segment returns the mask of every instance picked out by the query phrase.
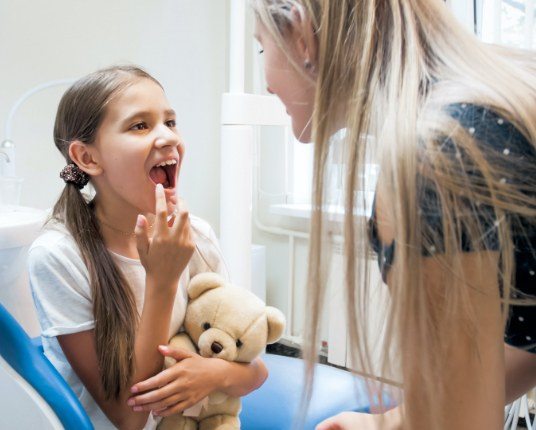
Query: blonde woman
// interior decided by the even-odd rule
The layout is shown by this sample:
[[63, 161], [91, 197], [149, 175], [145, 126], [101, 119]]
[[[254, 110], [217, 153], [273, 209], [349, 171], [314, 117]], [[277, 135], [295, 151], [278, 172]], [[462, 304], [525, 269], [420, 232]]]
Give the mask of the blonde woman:
[[[536, 385], [536, 137], [536, 61], [534, 53], [508, 51], [481, 43], [458, 24], [442, 0], [252, 0], [256, 18], [256, 37], [262, 47], [268, 91], [280, 97], [292, 119], [293, 132], [301, 142], [314, 141], [315, 150], [311, 247], [309, 259], [307, 357], [314, 357], [319, 331], [319, 316], [325, 293], [325, 266], [329, 249], [324, 238], [328, 224], [321, 209], [328, 196], [329, 157], [333, 134], [344, 128], [346, 132], [341, 153], [345, 167], [344, 222], [345, 278], [352, 352], [366, 372], [372, 367], [365, 339], [368, 310], [365, 299], [370, 287], [364, 257], [370, 244], [378, 254], [381, 272], [391, 292], [382, 365], [385, 370], [399, 357], [403, 376], [404, 400], [398, 408], [379, 415], [342, 414], [319, 425], [317, 429], [500, 429], [503, 423], [504, 405]], [[373, 136], [367, 148], [381, 165], [372, 218], [368, 224], [353, 215], [358, 204], [355, 191], [361, 189], [365, 154], [364, 136]], [[308, 381], [313, 377], [310, 359]]]

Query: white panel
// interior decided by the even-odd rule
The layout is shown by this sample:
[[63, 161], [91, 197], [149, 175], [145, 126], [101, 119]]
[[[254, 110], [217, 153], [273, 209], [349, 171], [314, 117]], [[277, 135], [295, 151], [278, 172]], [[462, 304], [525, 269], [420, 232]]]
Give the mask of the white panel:
[[223, 125], [221, 131], [222, 144], [221, 149], [221, 167], [220, 178], [221, 182], [220, 205], [220, 237], [221, 247], [227, 261], [233, 282], [240, 286], [250, 289], [251, 285], [252, 203], [252, 148], [254, 140], [253, 128], [249, 126]]
[[328, 327], [328, 362], [335, 365], [346, 367], [347, 363], [347, 335], [348, 337], [346, 303], [343, 282], [343, 261], [341, 253], [334, 253], [332, 260], [329, 280], [328, 301], [329, 310]]
[[[368, 306], [370, 314], [367, 329], [368, 346], [370, 350], [372, 362], [372, 367], [371, 371], [373, 376], [383, 378], [389, 381], [398, 382], [402, 380], [399, 367], [400, 363], [395, 360], [390, 363], [392, 371], [388, 373], [383, 372], [381, 368], [381, 359], [385, 334], [385, 325], [389, 308], [389, 293], [387, 285], [382, 282], [381, 274], [379, 270], [377, 260], [371, 259], [369, 262], [370, 285], [368, 301]], [[356, 363], [352, 363], [350, 352], [350, 348], [348, 346], [347, 367], [359, 371], [364, 371]], [[396, 353], [391, 356], [396, 357]]]
[[252, 245], [251, 256], [252, 260], [251, 271], [252, 273], [251, 290], [255, 295], [265, 302], [266, 302], [266, 247], [261, 245], [256, 245]]
[[[329, 339], [328, 362], [337, 365], [363, 372], [361, 368], [352, 362], [351, 358], [346, 306], [346, 301], [343, 282], [343, 260], [340, 254], [335, 253], [331, 266], [329, 293]], [[384, 336], [386, 315], [389, 309], [389, 296], [387, 286], [383, 284], [376, 260], [368, 260], [370, 279], [370, 292], [367, 305], [370, 313], [368, 324], [368, 336], [372, 362], [372, 376], [381, 377], [391, 381], [397, 381], [401, 380], [396, 370], [389, 374], [385, 374], [381, 371], [380, 360]], [[393, 368], [397, 368], [398, 364], [394, 363]]]

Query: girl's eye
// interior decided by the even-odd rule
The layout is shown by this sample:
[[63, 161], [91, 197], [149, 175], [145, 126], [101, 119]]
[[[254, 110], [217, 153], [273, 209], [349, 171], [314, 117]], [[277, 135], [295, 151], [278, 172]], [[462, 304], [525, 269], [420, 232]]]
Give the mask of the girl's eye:
[[148, 128], [146, 123], [142, 122], [136, 124], [131, 127], [131, 130], [144, 130]]
[[165, 123], [168, 127], [172, 128], [175, 128], [176, 126], [176, 120], [169, 120]]

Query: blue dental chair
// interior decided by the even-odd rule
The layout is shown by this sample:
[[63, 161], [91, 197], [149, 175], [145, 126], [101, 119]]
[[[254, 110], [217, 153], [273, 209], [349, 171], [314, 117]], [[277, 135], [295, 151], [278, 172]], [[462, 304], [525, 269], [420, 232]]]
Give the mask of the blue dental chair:
[[[85, 411], [72, 390], [44, 355], [40, 339], [30, 339], [23, 329], [0, 303], [0, 428], [18, 428], [22, 429], [39, 426], [40, 430], [48, 429], [89, 430], [93, 427]], [[295, 358], [267, 354], [262, 357], [269, 370], [269, 378], [261, 388], [243, 398], [243, 407], [240, 417], [243, 430], [288, 430], [292, 428], [294, 416], [298, 411], [303, 381], [303, 361]], [[324, 365], [317, 365], [314, 389], [311, 403], [303, 430], [313, 430], [318, 423], [328, 417], [346, 410], [368, 412], [370, 408], [363, 380], [357, 379], [347, 372]], [[23, 392], [20, 402], [12, 398], [17, 390]], [[12, 409], [4, 410], [10, 400], [17, 406]]]
[[[298, 428], [293, 426], [295, 417], [299, 411], [303, 382], [304, 361], [300, 359], [276, 355], [266, 354], [262, 357], [269, 371], [269, 377], [262, 387], [246, 396], [242, 400], [242, 411], [240, 418], [243, 430], [289, 430]], [[370, 412], [370, 402], [367, 394], [365, 382], [362, 378], [356, 378], [348, 372], [326, 365], [317, 364], [316, 369], [312, 397], [305, 421], [299, 430], [314, 430], [316, 425], [325, 419], [344, 411]], [[389, 401], [384, 395], [384, 403]]]
[[[0, 422], [0, 428], [17, 428], [24, 429], [31, 425], [39, 425], [41, 429], [50, 428], [55, 429], [92, 430], [93, 426], [75, 394], [61, 376], [44, 355], [39, 338], [32, 340], [4, 307], [0, 303], [0, 369], [2, 381], [0, 385], [0, 405]], [[10, 410], [1, 410], [10, 401], [10, 396], [16, 397], [12, 400], [14, 408]]]

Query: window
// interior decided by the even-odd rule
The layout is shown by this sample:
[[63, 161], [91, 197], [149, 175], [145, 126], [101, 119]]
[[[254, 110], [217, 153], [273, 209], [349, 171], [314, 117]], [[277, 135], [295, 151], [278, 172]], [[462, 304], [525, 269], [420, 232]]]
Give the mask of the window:
[[526, 49], [536, 49], [536, 34], [534, 27], [536, 0], [446, 0], [447, 5], [464, 25], [468, 29], [475, 32], [483, 41]]
[[485, 42], [501, 44], [514, 47], [528, 49], [532, 49], [536, 48], [536, 32], [534, 29], [536, 0], [476, 0], [477, 29], [477, 33]]

